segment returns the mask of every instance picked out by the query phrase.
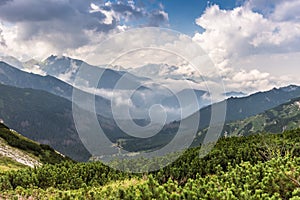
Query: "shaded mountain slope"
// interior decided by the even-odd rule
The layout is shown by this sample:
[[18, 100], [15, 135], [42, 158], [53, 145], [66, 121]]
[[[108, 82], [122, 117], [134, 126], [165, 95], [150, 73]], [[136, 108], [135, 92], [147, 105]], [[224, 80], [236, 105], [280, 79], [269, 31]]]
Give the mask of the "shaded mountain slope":
[[[295, 98], [300, 97], [300, 86], [291, 85], [290, 86], [279, 88], [275, 88], [269, 91], [263, 92], [259, 92], [246, 97], [238, 98], [230, 98], [222, 102], [214, 104], [216, 106], [220, 105], [225, 102], [227, 105], [225, 122], [227, 123], [232, 121], [241, 120], [258, 114], [290, 101], [290, 100]], [[200, 110], [200, 115], [199, 130], [206, 128], [210, 124], [212, 105], [210, 105]], [[193, 115], [189, 117], [194, 117], [194, 113]]]
[[25, 72], [18, 69], [5, 63], [0, 61], [0, 83], [21, 88], [30, 88], [34, 89], [43, 90], [62, 97], [69, 99], [71, 98], [72, 94], [73, 87], [70, 85], [54, 77], [50, 76], [43, 76]]
[[74, 125], [72, 114], [72, 106], [71, 102], [65, 99], [43, 91], [28, 89], [17, 88], [9, 86], [0, 85], [0, 89], [1, 93], [0, 98], [0, 118], [10, 127], [12, 127], [26, 137], [44, 144], [48, 144], [64, 154], [78, 160], [88, 160], [89, 154], [82, 144], [79, 138]]
[[[5, 85], [14, 86], [20, 88], [30, 88], [45, 91], [58, 96], [63, 97], [69, 100], [72, 100], [73, 87], [67, 83], [64, 82], [54, 77], [47, 75], [48, 76], [43, 76], [22, 71], [16, 68], [5, 63], [0, 61], [0, 83]], [[109, 108], [110, 104], [110, 101], [100, 96], [96, 96], [95, 104], [97, 108], [101, 107], [101, 110], [97, 109], [98, 114], [111, 117], [111, 112]]]

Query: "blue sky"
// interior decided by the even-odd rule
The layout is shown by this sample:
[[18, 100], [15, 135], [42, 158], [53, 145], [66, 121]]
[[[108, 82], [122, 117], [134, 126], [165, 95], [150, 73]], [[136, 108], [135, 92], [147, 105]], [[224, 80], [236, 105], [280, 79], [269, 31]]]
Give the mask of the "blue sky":
[[166, 11], [169, 15], [169, 19], [170, 27], [175, 30], [182, 32], [189, 35], [193, 35], [197, 31], [203, 31], [202, 28], [195, 24], [195, 19], [202, 15], [206, 8], [211, 5], [216, 4], [220, 6], [220, 8], [228, 10], [233, 8], [241, 4], [241, 1], [231, 0], [213, 0], [209, 1], [201, 0], [190, 0], [186, 1], [180, 0], [162, 0], [161, 2], [164, 6]]

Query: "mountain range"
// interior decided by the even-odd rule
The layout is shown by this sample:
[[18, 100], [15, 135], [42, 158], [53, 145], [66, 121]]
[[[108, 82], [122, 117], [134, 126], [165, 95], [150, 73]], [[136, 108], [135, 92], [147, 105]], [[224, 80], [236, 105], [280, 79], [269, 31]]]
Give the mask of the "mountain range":
[[14, 67], [4, 62], [0, 61], [0, 83], [21, 88], [30, 88], [39, 90], [43, 90], [62, 97], [63, 97], [71, 100], [73, 87], [70, 85], [54, 77], [48, 75], [44, 76], [38, 75], [39, 74], [28, 73]]
[[[66, 99], [44, 91], [26, 88], [19, 88], [0, 84], [0, 89], [1, 93], [0, 98], [0, 120], [32, 140], [45, 144], [47, 144], [75, 160], [82, 161], [87, 161], [91, 155], [84, 146], [78, 135], [75, 125], [72, 113], [72, 102]], [[98, 121], [110, 140], [115, 143], [120, 138], [131, 139], [133, 138], [127, 135], [119, 128], [114, 120], [110, 118], [106, 118], [102, 116], [98, 115]], [[139, 146], [132, 149], [135, 150], [142, 148]], [[134, 144], [135, 140], [134, 140], [128, 144]], [[145, 123], [141, 121], [138, 123], [142, 124]], [[122, 123], [126, 124], [126, 120]]]
[[[197, 145], [202, 142], [204, 134], [201, 134], [206, 132], [208, 126], [210, 125], [214, 126], [216, 124], [210, 124], [212, 106], [216, 106], [226, 103], [225, 123], [225, 127], [228, 127], [228, 124], [237, 122], [238, 124], [240, 120], [246, 120], [250, 117], [258, 115], [283, 104], [287, 103], [293, 99], [300, 97], [300, 86], [291, 85], [290, 86], [279, 88], [275, 88], [269, 91], [256, 93], [249, 96], [239, 98], [233, 97], [226, 100], [206, 107], [201, 109], [195, 113], [184, 120], [188, 121], [192, 121], [191, 119], [195, 118], [195, 115], [200, 115], [199, 128], [199, 133], [194, 142]], [[148, 150], [154, 148], [149, 144], [160, 144], [155, 148], [161, 147], [169, 143], [174, 136], [180, 125], [181, 121], [176, 121], [169, 124], [163, 131], [159, 138], [159, 142], [152, 138], [145, 140], [135, 140], [135, 146], [139, 146], [143, 147]], [[127, 143], [126, 141], [122, 140], [122, 147], [126, 148], [130, 148], [131, 144]], [[234, 128], [229, 128], [226, 134], [230, 135]], [[223, 135], [225, 134], [225, 130], [223, 130]]]
[[[21, 62], [12, 57], [2, 57], [3, 60], [17, 66], [12, 66], [2, 62], [0, 70], [0, 83], [18, 87], [27, 88], [40, 89], [71, 100], [72, 96], [72, 90], [75, 83], [77, 89], [83, 90], [89, 93], [94, 92], [96, 95], [96, 109], [101, 106], [102, 110], [96, 112], [103, 116], [112, 118], [111, 106], [117, 107], [116, 101], [127, 101], [128, 96], [134, 88], [135, 92], [130, 99], [132, 102], [131, 110], [134, 118], [142, 119], [146, 117], [151, 106], [155, 104], [163, 104], [166, 108], [168, 118], [168, 122], [186, 117], [191, 114], [196, 110], [209, 104], [206, 96], [201, 96], [207, 92], [199, 93], [202, 90], [188, 88], [177, 91], [172, 91], [163, 85], [152, 79], [134, 75], [125, 71], [119, 71], [90, 65], [80, 60], [74, 59], [67, 57], [50, 56], [42, 62], [31, 60], [25, 62]], [[197, 97], [195, 102], [191, 108], [186, 109], [185, 115], [181, 117], [179, 108], [175, 98], [180, 98], [188, 90], [195, 93]], [[80, 80], [80, 85], [78, 82], [74, 83], [75, 79], [81, 66], [87, 72]], [[98, 77], [99, 73], [102, 75], [97, 86], [91, 86], [90, 81]], [[30, 69], [34, 69], [37, 68], [41, 71], [40, 75], [29, 73]], [[116, 84], [122, 79], [122, 84]], [[158, 112], [156, 115], [160, 115]]]
[[[235, 97], [232, 97], [221, 102], [213, 104], [215, 106], [226, 103], [226, 109], [225, 122], [228, 122], [245, 119], [245, 118], [253, 116], [280, 105], [286, 103], [295, 98], [300, 97], [300, 87], [295, 85], [285, 86], [287, 87], [278, 88], [274, 88], [271, 90], [263, 92], [258, 92], [248, 96], [239, 98]], [[212, 105], [211, 105], [199, 110], [201, 121], [200, 119], [199, 126], [200, 129], [206, 128], [209, 124], [211, 115]]]
[[[240, 135], [242, 133], [236, 130], [249, 130], [250, 124], [239, 120], [253, 120], [252, 117], [289, 102], [292, 99], [300, 97], [300, 87], [293, 85], [280, 88], [275, 88], [269, 91], [255, 93], [248, 96], [241, 92], [230, 92], [222, 95], [231, 97], [221, 102], [210, 102], [210, 95], [206, 90], [190, 89], [183, 89], [175, 93], [162, 87], [150, 78], [139, 77], [137, 71], [128, 72], [96, 67], [96, 71], [103, 72], [103, 79], [96, 88], [95, 106], [98, 120], [111, 142], [129, 151], [152, 150], [165, 145], [173, 138], [180, 124], [180, 119], [186, 120], [193, 119], [196, 113], [200, 115], [199, 127], [200, 132], [209, 126], [211, 115], [212, 105], [227, 104], [225, 123], [228, 134]], [[12, 66], [4, 62], [0, 62], [0, 118], [9, 126], [31, 139], [51, 146], [66, 155], [76, 160], [85, 161], [91, 156], [89, 152], [82, 143], [77, 132], [72, 114], [72, 90], [80, 91], [84, 94], [89, 94], [90, 90], [81, 91], [85, 88], [77, 88], [73, 86], [75, 77], [80, 65], [84, 65], [94, 70], [94, 66], [88, 65], [82, 61], [65, 57], [51, 56], [41, 63], [33, 60], [22, 63], [10, 58], [10, 63], [14, 63], [19, 66]], [[137, 89], [130, 98], [133, 104], [129, 109], [135, 123], [146, 127], [149, 123], [149, 110], [153, 104], [162, 105], [164, 109], [168, 110], [167, 122], [156, 136], [145, 139], [136, 138], [127, 134], [119, 127], [111, 113], [111, 107], [115, 101], [108, 99], [116, 84], [125, 74], [125, 81], [133, 85], [147, 85]], [[122, 103], [127, 99], [128, 88], [125, 86], [114, 93], [120, 99], [118, 103]], [[46, 75], [40, 75], [23, 71], [36, 64]], [[161, 114], [159, 109], [152, 117], [156, 119]], [[196, 104], [190, 97], [190, 93], [195, 93]], [[246, 124], [246, 127], [234, 125], [235, 122], [239, 124]], [[127, 119], [122, 119], [120, 123], [127, 124]], [[184, 104], [179, 104], [178, 98], [183, 100]], [[252, 122], [251, 128], [255, 126], [256, 122]], [[184, 112], [180, 112], [180, 108], [185, 108]], [[143, 69], [151, 70], [149, 66]], [[280, 126], [279, 130], [286, 128]], [[121, 104], [120, 109], [125, 106]], [[65, 80], [68, 75], [68, 81]]]

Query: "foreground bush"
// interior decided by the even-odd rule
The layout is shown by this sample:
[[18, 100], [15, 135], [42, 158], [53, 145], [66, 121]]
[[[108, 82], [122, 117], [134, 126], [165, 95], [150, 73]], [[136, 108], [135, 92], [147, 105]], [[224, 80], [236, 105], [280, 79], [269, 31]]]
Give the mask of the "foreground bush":
[[161, 185], [150, 175], [146, 180], [140, 179], [132, 179], [124, 181], [120, 181], [101, 187], [83, 187], [77, 190], [62, 191], [57, 189], [49, 188], [47, 190], [35, 189], [24, 189], [20, 187], [13, 191], [7, 192], [1, 197], [6, 198], [29, 198], [31, 197], [39, 199], [126, 199], [130, 200], [133, 199], [200, 199], [245, 199], [249, 200], [264, 199], [288, 199], [290, 198], [299, 199], [300, 195], [300, 158], [283, 157], [285, 158], [278, 157], [264, 163], [260, 162], [256, 165], [252, 165], [248, 162], [243, 162], [235, 167], [228, 166], [228, 172], [223, 172], [219, 166], [220, 171], [214, 175], [203, 177], [197, 175], [197, 179], [188, 179], [184, 186], [180, 186], [177, 182], [170, 179], [165, 183]]

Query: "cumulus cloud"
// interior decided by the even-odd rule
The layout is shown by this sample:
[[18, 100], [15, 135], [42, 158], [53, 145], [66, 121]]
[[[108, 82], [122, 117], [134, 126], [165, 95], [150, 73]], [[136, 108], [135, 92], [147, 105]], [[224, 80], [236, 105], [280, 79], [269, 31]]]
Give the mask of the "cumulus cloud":
[[[203, 15], [196, 19], [196, 24], [203, 28], [204, 32], [195, 34], [193, 39], [199, 43], [209, 54], [219, 68], [227, 82], [226, 86], [234, 89], [234, 87], [241, 88], [245, 90], [269, 89], [275, 85], [281, 83], [280, 77], [274, 77], [271, 72], [275, 60], [270, 60], [262, 66], [261, 60], [252, 60], [252, 67], [246, 71], [244, 68], [244, 59], [249, 61], [248, 57], [256, 55], [261, 55], [270, 58], [274, 55], [280, 54], [288, 56], [293, 53], [300, 51], [300, 23], [299, 18], [300, 0], [284, 1], [277, 0], [271, 2], [267, 0], [250, 0], [243, 5], [230, 10], [222, 10], [216, 5], [207, 8]], [[289, 67], [289, 62], [287, 62], [283, 67]]]
[[226, 81], [226, 85], [229, 89], [233, 89], [242, 88], [247, 90], [245, 91], [255, 91], [259, 88], [261, 90], [267, 90], [271, 89], [274, 79], [269, 73], [265, 73], [261, 72], [256, 69], [254, 69], [249, 71], [243, 70], [239, 71], [235, 73], [230, 77], [225, 77], [224, 80]]
[[229, 11], [222, 10], [216, 5], [207, 9], [205, 13], [201, 17], [196, 20], [197, 24], [205, 29], [205, 33], [197, 33], [194, 37], [195, 40], [201, 43], [204, 48], [213, 54], [222, 55], [222, 58], [237, 57], [248, 55], [273, 52], [274, 53], [290, 51], [300, 51], [299, 41], [300, 43], [300, 24], [289, 21], [281, 22], [276, 22], [266, 18], [261, 14], [254, 12], [246, 7], [239, 7]]
[[161, 22], [168, 21], [168, 14], [165, 12], [161, 10], [155, 10], [157, 11], [152, 11], [150, 15], [149, 16], [149, 23], [146, 25], [151, 26], [158, 27]]
[[250, 0], [245, 3], [245, 6], [252, 10], [253, 10], [262, 14], [267, 18], [270, 18], [277, 21], [291, 21], [291, 20], [295, 21], [299, 21], [299, 8], [300, 4], [299, 0]]
[[[27, 52], [28, 56], [36, 57], [45, 56], [46, 53], [51, 54], [62, 54], [101, 41], [109, 34], [122, 31], [131, 26], [131, 22], [143, 26], [159, 26], [167, 23], [168, 19], [167, 15], [160, 7], [149, 9], [145, 7], [138, 6], [131, 2], [121, 1], [109, 2], [105, 3], [93, 0], [7, 0], [0, 3], [0, 21], [5, 28], [3, 31], [3, 37], [11, 47], [10, 49], [5, 49], [7, 54], [17, 55], [20, 57], [25, 57], [21, 52], [17, 52], [16, 48], [23, 45], [25, 49], [36, 49], [31, 52]], [[45, 51], [42, 56], [39, 47], [42, 46]]]
[[277, 21], [300, 21], [299, 11], [300, 7], [300, 1], [296, 0], [291, 0], [293, 1], [284, 1], [277, 5], [274, 10], [271, 16], [271, 18]]
[[285, 0], [249, 0], [245, 1], [245, 6], [252, 10], [256, 12], [258, 12], [262, 14], [267, 17], [270, 16], [271, 13], [273, 13], [276, 6], [277, 5], [281, 3], [287, 1]]

